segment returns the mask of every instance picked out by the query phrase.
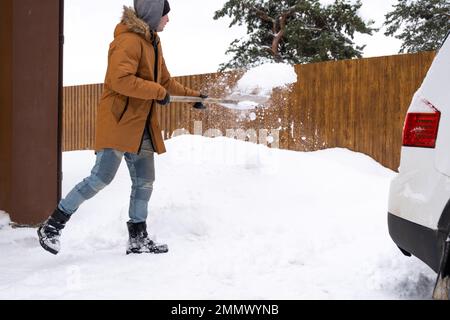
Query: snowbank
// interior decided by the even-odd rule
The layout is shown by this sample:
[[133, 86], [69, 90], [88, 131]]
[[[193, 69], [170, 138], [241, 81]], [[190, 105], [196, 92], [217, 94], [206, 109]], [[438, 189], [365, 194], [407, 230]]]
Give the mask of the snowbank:
[[[426, 299], [430, 297], [436, 274], [417, 259], [403, 257], [388, 235], [386, 219], [389, 182], [395, 174], [365, 155], [342, 149], [335, 149], [306, 153], [270, 149], [263, 146], [222, 138], [211, 139], [198, 136], [180, 136], [167, 142], [168, 153], [156, 159], [157, 178], [150, 207], [149, 228], [159, 241], [167, 242], [171, 251], [166, 255], [125, 256], [127, 210], [131, 185], [125, 162], [121, 166], [114, 182], [95, 198], [85, 203], [64, 230], [61, 255], [53, 256], [39, 248], [35, 229], [0, 229], [0, 299], [279, 299]], [[93, 151], [64, 153], [63, 195], [88, 174], [95, 160]]]
[[9, 215], [5, 212], [0, 210], [0, 229], [2, 229], [4, 227], [9, 225], [11, 221]]

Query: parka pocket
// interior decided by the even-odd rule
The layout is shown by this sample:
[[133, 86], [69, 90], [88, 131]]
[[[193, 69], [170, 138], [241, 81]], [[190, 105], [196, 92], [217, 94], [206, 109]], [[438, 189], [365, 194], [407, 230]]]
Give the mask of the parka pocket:
[[113, 103], [111, 109], [112, 112], [117, 123], [119, 123], [123, 117], [127, 109], [129, 101], [129, 98], [125, 96], [121, 95], [116, 95], [118, 96], [114, 97]]

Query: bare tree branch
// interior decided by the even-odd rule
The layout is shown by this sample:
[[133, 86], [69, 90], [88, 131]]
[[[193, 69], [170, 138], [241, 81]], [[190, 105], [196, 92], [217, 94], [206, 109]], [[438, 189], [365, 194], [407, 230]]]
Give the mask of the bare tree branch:
[[259, 18], [265, 21], [271, 22], [271, 23], [275, 24], [276, 22], [276, 20], [268, 15], [267, 13], [260, 9], [256, 7], [250, 6], [249, 5], [248, 9], [254, 11]]
[[271, 17], [263, 10], [259, 8], [252, 6], [248, 5], [247, 7], [249, 11], [253, 11], [257, 17], [264, 21], [272, 23], [273, 39], [271, 48], [270, 49], [271, 53], [276, 61], [281, 59], [279, 51], [280, 42], [281, 42], [285, 34], [286, 26], [287, 19], [294, 14], [298, 10], [296, 6], [292, 6], [287, 10], [282, 13], [277, 19]]
[[294, 6], [290, 7], [287, 11], [283, 12], [283, 14], [281, 15], [286, 16], [286, 18], [297, 12], [298, 10], [296, 6]]

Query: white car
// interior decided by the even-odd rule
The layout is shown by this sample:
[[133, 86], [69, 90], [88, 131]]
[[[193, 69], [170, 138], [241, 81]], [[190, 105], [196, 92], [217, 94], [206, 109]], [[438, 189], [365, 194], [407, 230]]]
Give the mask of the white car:
[[450, 287], [450, 261], [449, 257], [450, 243], [450, 93], [450, 38], [449, 34], [438, 52], [422, 85], [415, 94], [406, 116], [403, 134], [403, 143], [399, 173], [392, 181], [390, 189], [388, 209], [388, 224], [391, 237], [405, 255], [417, 257], [438, 273], [435, 290], [432, 297], [436, 299], [448, 299]]

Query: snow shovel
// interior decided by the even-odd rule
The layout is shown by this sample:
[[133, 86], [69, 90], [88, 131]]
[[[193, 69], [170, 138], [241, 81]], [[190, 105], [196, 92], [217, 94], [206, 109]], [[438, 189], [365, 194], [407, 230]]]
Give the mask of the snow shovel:
[[259, 105], [263, 104], [269, 100], [268, 96], [244, 95], [233, 95], [223, 99], [221, 98], [206, 98], [204, 99], [200, 97], [178, 96], [171, 96], [170, 101], [173, 102], [190, 103], [194, 103], [199, 102], [212, 104], [231, 105], [241, 106], [244, 104], [247, 106], [257, 107]]

